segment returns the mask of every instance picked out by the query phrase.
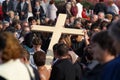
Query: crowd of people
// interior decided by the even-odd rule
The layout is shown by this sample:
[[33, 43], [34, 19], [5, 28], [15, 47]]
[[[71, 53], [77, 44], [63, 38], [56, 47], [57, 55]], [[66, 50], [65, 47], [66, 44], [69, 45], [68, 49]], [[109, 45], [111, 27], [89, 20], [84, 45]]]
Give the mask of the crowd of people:
[[119, 57], [120, 49], [120, 19], [119, 10], [118, 6], [114, 2], [114, 0], [110, 0], [106, 3], [104, 3], [104, 0], [99, 0], [99, 3], [95, 4], [94, 9], [90, 11], [88, 8], [88, 10], [82, 5], [80, 0], [69, 0], [59, 7], [64, 8], [62, 12], [68, 14], [64, 26], [65, 28], [69, 28], [82, 29], [85, 35], [78, 35], [62, 34], [60, 38], [58, 43], [54, 44], [53, 49], [54, 60], [51, 63], [51, 69], [48, 69], [45, 64], [46, 60], [46, 56], [48, 47], [51, 39], [52, 33], [31, 31], [32, 25], [44, 25], [53, 27], [56, 23], [59, 9], [56, 5], [54, 0], [47, 1], [45, 0], [31, 0], [32, 14], [34, 15], [29, 17], [29, 5], [30, 3], [26, 0], [4, 0], [0, 5], [0, 80], [120, 80], [120, 76], [119, 72], [120, 66], [120, 55]]

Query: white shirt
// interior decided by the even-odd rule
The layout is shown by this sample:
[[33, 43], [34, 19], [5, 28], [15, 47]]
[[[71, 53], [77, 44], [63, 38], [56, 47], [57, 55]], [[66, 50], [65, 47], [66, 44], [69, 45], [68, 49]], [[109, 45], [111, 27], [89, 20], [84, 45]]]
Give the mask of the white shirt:
[[25, 2], [22, 2], [21, 5], [21, 10], [22, 10]]
[[76, 5], [78, 9], [77, 19], [78, 17], [82, 18], [83, 5], [79, 3], [76, 4]]
[[[16, 60], [11, 60], [5, 63], [0, 65], [0, 76], [1, 76], [6, 79], [9, 80], [31, 80], [30, 77], [29, 73], [25, 65], [18, 59]], [[34, 77], [34, 73], [32, 68], [28, 65], [27, 66], [28, 68], [32, 77]]]
[[112, 4], [112, 6], [109, 6], [107, 11], [110, 12], [117, 14], [119, 14], [119, 9], [116, 4]]

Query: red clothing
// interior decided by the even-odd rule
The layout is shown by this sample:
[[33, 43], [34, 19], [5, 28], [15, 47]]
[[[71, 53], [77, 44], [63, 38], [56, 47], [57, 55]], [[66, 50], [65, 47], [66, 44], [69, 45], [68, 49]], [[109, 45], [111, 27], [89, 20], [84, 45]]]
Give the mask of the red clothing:
[[3, 18], [3, 15], [2, 6], [0, 6], [0, 20], [4, 19]]
[[74, 16], [77, 16], [78, 11], [77, 6], [72, 6], [70, 12], [71, 10], [71, 14]]
[[87, 11], [83, 9], [82, 13], [82, 17], [85, 18], [87, 18], [86, 12]]

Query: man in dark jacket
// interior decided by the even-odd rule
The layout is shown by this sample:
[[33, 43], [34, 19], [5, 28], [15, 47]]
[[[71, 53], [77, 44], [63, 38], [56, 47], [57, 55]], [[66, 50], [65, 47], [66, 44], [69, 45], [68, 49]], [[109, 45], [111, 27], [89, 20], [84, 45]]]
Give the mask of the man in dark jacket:
[[5, 0], [2, 4], [2, 9], [4, 18], [7, 18], [9, 13], [9, 11], [13, 11], [14, 10], [13, 5], [13, 3], [9, 0]]
[[57, 53], [58, 59], [56, 63], [55, 61], [55, 63], [52, 67], [52, 72], [51, 73], [50, 80], [75, 80], [75, 70], [72, 63], [71, 63], [69, 59], [67, 59], [67, 54], [69, 49], [68, 48], [65, 44], [58, 44], [57, 49]]
[[19, 4], [18, 2], [17, 11], [19, 15], [21, 21], [22, 19], [22, 21], [27, 19], [28, 15], [28, 2], [27, 4], [26, 0], [20, 0]]
[[103, 70], [101, 80], [120, 80], [120, 34], [119, 36], [120, 32], [120, 20], [117, 21], [112, 23], [112, 24], [109, 29], [109, 35], [113, 38], [114, 42], [114, 46], [116, 50], [117, 54], [118, 57], [117, 57], [113, 60], [106, 64]]

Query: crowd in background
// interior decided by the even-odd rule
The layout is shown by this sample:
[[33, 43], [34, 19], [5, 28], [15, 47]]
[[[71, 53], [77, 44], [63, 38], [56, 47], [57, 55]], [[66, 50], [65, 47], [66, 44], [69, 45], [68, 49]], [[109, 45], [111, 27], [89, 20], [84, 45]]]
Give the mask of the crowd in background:
[[[32, 12], [30, 12], [34, 15], [29, 17], [29, 8], [30, 6], [28, 1], [24, 0], [4, 0], [0, 5], [0, 80], [7, 80], [5, 79], [12, 80], [120, 80], [119, 73], [119, 53], [119, 36], [119, 28], [120, 26], [119, 21], [120, 17], [119, 12], [120, 11], [118, 7], [113, 0], [108, 0], [107, 5], [104, 2], [104, 0], [99, 0], [99, 2], [95, 5], [93, 10], [90, 10], [82, 5], [80, 0], [69, 0], [64, 3], [61, 7], [63, 11], [61, 12], [68, 14], [64, 26], [65, 28], [82, 29], [85, 36], [79, 35], [62, 34], [60, 39], [58, 43], [53, 46], [53, 50], [54, 58], [51, 64], [51, 69], [47, 69], [45, 65], [46, 55], [49, 44], [51, 39], [52, 33], [41, 32], [31, 31], [32, 25], [42, 25], [49, 26], [53, 27], [56, 23], [59, 9], [56, 5], [54, 0], [46, 1], [48, 0], [32, 0], [31, 2]], [[107, 76], [107, 72], [109, 72]]]

